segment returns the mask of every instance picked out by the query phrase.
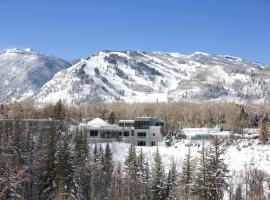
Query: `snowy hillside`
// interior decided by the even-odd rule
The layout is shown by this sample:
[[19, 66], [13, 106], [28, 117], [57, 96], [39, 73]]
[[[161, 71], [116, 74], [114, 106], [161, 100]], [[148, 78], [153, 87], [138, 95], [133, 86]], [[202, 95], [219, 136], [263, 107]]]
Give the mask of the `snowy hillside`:
[[200, 52], [196, 52], [190, 55], [183, 55], [176, 53], [151, 53], [131, 51], [102, 51], [77, 63], [71, 67], [63, 70], [56, 74], [53, 79], [44, 85], [36, 97], [39, 102], [55, 102], [61, 98], [67, 103], [78, 104], [86, 102], [107, 101], [146, 102], [187, 100], [192, 101], [212, 100], [217, 101], [252, 102], [264, 102], [270, 100], [270, 66], [248, 61], [239, 58], [228, 56], [218, 56]]
[[[270, 154], [268, 145], [256, 144], [259, 143], [255, 140], [239, 140], [233, 144], [223, 147], [226, 149], [224, 158], [229, 167], [231, 174], [235, 173], [238, 174], [246, 168], [244, 167], [253, 167], [259, 169], [268, 173], [270, 173]], [[161, 155], [163, 159], [164, 164], [167, 170], [173, 158], [176, 162], [179, 167], [179, 171], [181, 171], [180, 165], [181, 166], [186, 154], [188, 153], [188, 149], [190, 146], [192, 158], [195, 163], [198, 161], [200, 155], [199, 153], [202, 147], [202, 141], [198, 140], [192, 140], [194, 141], [187, 140], [183, 140], [175, 144], [170, 147], [166, 147], [165, 145], [161, 145], [158, 147]], [[130, 144], [124, 143], [118, 143], [116, 142], [111, 144], [112, 150], [114, 156], [114, 160], [122, 163], [125, 159], [128, 152], [128, 148]], [[156, 147], [136, 147], [138, 153], [142, 149], [148, 160], [151, 161], [152, 157], [156, 150]], [[211, 141], [204, 141], [206, 146], [209, 147]]]
[[70, 66], [70, 64], [63, 60], [52, 56], [48, 56], [40, 54], [29, 49], [22, 50], [20, 49], [10, 49], [0, 52], [0, 101], [7, 101], [20, 99], [25, 98], [31, 96], [36, 93], [39, 88], [46, 82], [52, 78], [55, 73], [61, 70]]

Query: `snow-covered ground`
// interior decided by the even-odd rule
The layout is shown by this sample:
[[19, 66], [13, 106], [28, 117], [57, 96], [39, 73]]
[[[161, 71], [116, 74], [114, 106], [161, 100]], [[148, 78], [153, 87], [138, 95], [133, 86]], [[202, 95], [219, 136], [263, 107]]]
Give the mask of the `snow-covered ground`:
[[183, 100], [194, 101], [218, 101], [239, 102], [263, 102], [269, 100], [269, 93], [270, 71], [268, 66], [231, 57], [213, 55], [200, 52], [196, 52], [190, 55], [173, 54], [157, 52], [151, 53], [132, 51], [102, 51], [94, 55], [77, 63], [69, 68], [56, 73], [52, 80], [46, 83], [35, 97], [38, 102], [55, 102], [61, 99], [65, 102], [71, 104], [78, 104], [86, 102], [94, 102], [99, 101], [112, 102], [116, 101], [135, 102], [162, 102]]
[[[243, 140], [238, 140], [232, 144], [222, 146], [226, 149], [224, 157], [225, 163], [227, 164], [230, 171], [229, 173], [230, 179], [234, 182], [235, 186], [239, 180], [240, 181], [244, 173], [245, 169], [250, 169], [255, 168], [263, 171], [270, 175], [270, 145], [266, 145], [260, 144], [258, 140], [250, 139]], [[156, 151], [158, 149], [161, 155], [165, 170], [167, 173], [173, 158], [176, 163], [177, 169], [180, 174], [181, 172], [182, 164], [190, 146], [191, 156], [194, 164], [196, 165], [200, 155], [199, 152], [201, 149], [203, 142], [202, 140], [182, 140], [169, 147], [168, 148], [165, 144], [161, 144], [157, 147], [141, 147], [137, 146], [136, 149], [138, 154], [142, 150], [145, 155], [147, 160], [151, 162], [153, 158], [153, 155]], [[127, 155], [130, 144], [124, 143], [115, 142], [110, 144], [113, 155], [114, 162], [119, 162], [123, 165]], [[206, 148], [209, 148], [211, 142], [206, 140], [204, 142]], [[229, 200], [228, 194], [225, 190], [224, 200]], [[268, 189], [264, 190], [269, 193]]]
[[[226, 149], [224, 158], [229, 167], [231, 174], [238, 174], [247, 167], [253, 167], [264, 171], [270, 174], [270, 146], [261, 144], [256, 140], [239, 140], [234, 143], [223, 147]], [[160, 153], [162, 157], [165, 169], [168, 169], [173, 158], [176, 162], [180, 172], [183, 160], [188, 151], [189, 145], [191, 150], [191, 154], [195, 163], [198, 159], [200, 155], [199, 152], [201, 149], [203, 141], [189, 140], [182, 140], [169, 147], [164, 144], [160, 144], [158, 147]], [[116, 160], [123, 164], [128, 152], [129, 144], [125, 143], [113, 142], [111, 146], [115, 162]], [[148, 160], [151, 161], [153, 155], [156, 151], [157, 147], [141, 147], [137, 146], [136, 148], [138, 153], [142, 149]], [[206, 148], [210, 146], [210, 141], [205, 141]]]

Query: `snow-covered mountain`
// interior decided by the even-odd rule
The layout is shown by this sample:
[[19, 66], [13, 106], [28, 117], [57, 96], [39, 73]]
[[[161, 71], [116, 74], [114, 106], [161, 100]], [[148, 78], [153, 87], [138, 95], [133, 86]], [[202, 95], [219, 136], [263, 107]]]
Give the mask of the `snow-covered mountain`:
[[151, 53], [132, 51], [102, 51], [94, 55], [77, 63], [71, 67], [56, 73], [54, 77], [42, 87], [35, 98], [41, 102], [54, 102], [61, 99], [67, 103], [78, 104], [88, 102], [107, 101], [146, 102], [186, 100], [191, 101], [201, 101], [205, 100], [222, 101], [247, 102], [265, 102], [270, 100], [270, 66], [254, 62], [247, 61], [236, 57], [213, 55], [201, 52], [196, 52], [190, 55], [183, 55], [176, 53], [165, 53], [157, 52]]
[[22, 99], [34, 95], [47, 81], [51, 80], [54, 74], [59, 71], [63, 69], [71, 66], [69, 63], [61, 59], [51, 56], [44, 55], [36, 52], [30, 49], [7, 49], [7, 50], [0, 52], [0, 102], [4, 101], [8, 101]]

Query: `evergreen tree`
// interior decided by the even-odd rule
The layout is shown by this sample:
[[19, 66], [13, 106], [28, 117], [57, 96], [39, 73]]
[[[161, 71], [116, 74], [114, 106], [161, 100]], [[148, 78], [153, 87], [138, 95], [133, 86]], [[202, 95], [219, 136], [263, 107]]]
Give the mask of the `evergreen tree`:
[[104, 161], [104, 170], [105, 180], [105, 184], [104, 186], [108, 189], [107, 192], [108, 194], [109, 192], [111, 181], [114, 165], [113, 164], [113, 160], [111, 151], [108, 143], [107, 143], [105, 148]]
[[95, 142], [94, 146], [93, 155], [94, 153], [93, 157], [95, 163], [98, 159], [98, 152], [97, 145]]
[[86, 165], [88, 160], [89, 160], [89, 152], [88, 143], [87, 139], [86, 134], [83, 133], [82, 129], [79, 131], [77, 128], [73, 142], [74, 144], [74, 162], [76, 169], [76, 175], [78, 176], [81, 183], [82, 195], [83, 197], [88, 198], [89, 194], [88, 195], [89, 189], [89, 185], [90, 179], [89, 174], [87, 171]]
[[183, 189], [183, 195], [185, 200], [186, 200], [190, 199], [191, 193], [191, 186], [193, 182], [193, 174], [194, 168], [192, 164], [191, 157], [190, 148], [189, 146], [188, 152], [184, 160], [182, 168], [182, 173], [181, 182]]
[[243, 200], [242, 193], [242, 189], [241, 185], [238, 185], [235, 192], [234, 200]]
[[137, 159], [135, 147], [132, 143], [129, 148], [128, 154], [126, 159], [125, 162], [125, 182], [127, 199], [136, 200], [134, 199], [139, 199], [140, 195], [138, 177], [138, 173], [137, 168], [138, 170], [137, 163]]
[[150, 199], [151, 197], [151, 191], [149, 179], [150, 179], [150, 173], [149, 164], [147, 160], [145, 158], [145, 154], [144, 156], [143, 152], [141, 148], [139, 155], [137, 157], [138, 176], [138, 180], [140, 184], [140, 188], [139, 189], [141, 194], [140, 198], [145, 199]]
[[113, 159], [112, 155], [111, 150], [108, 143], [107, 143], [105, 148], [104, 161], [104, 170], [107, 176], [110, 177], [111, 177], [113, 170]]
[[261, 120], [260, 125], [260, 132], [259, 130], [261, 140], [264, 142], [267, 142], [269, 140], [269, 136], [268, 129], [269, 129], [268, 122], [268, 116], [266, 115], [265, 114]]
[[56, 177], [55, 181], [57, 189], [57, 191], [62, 191], [62, 198], [65, 199], [81, 199], [81, 193], [80, 189], [79, 179], [75, 174], [75, 169], [73, 157], [71, 151], [71, 149], [68, 138], [64, 138], [64, 143], [60, 150], [57, 158], [56, 169]]
[[208, 199], [211, 200], [219, 200], [223, 199], [224, 190], [227, 188], [227, 182], [226, 182], [228, 175], [228, 167], [224, 162], [223, 158], [222, 157], [224, 154], [224, 150], [221, 146], [222, 143], [218, 136], [215, 136], [212, 142], [209, 153], [207, 157], [207, 176], [209, 179], [208, 192], [209, 194]]
[[166, 197], [166, 183], [165, 185], [166, 180], [165, 176], [164, 169], [160, 153], [159, 152], [158, 147], [157, 149], [154, 155], [153, 155], [154, 157], [152, 169], [152, 195], [153, 199], [165, 199]]
[[76, 131], [75, 136], [73, 141], [74, 145], [74, 155], [75, 165], [80, 168], [82, 168], [84, 167], [86, 162], [88, 159], [89, 155], [89, 151], [87, 138], [85, 132], [84, 134], [81, 128], [80, 131], [77, 128]]
[[122, 172], [121, 165], [118, 161], [115, 166], [114, 172], [113, 172], [111, 184], [110, 189], [110, 194], [109, 196], [111, 200], [124, 200], [123, 180], [123, 176]]
[[208, 199], [208, 188], [209, 182], [207, 174], [207, 167], [208, 169], [207, 162], [207, 157], [206, 159], [207, 152], [206, 152], [204, 143], [203, 142], [202, 148], [200, 152], [201, 156], [199, 160], [198, 167], [196, 172], [195, 181], [193, 187], [193, 194], [199, 197], [199, 199]]
[[91, 186], [89, 194], [90, 194], [90, 199], [108, 199], [108, 188], [107, 183], [108, 185], [107, 179], [107, 175], [105, 172], [104, 163], [105, 165], [105, 157], [103, 149], [101, 144], [100, 143], [98, 155], [97, 160], [90, 164], [91, 176], [90, 184]]
[[37, 156], [37, 162], [39, 167], [39, 171], [38, 176], [39, 199], [50, 199], [55, 188], [54, 185], [56, 173], [56, 166], [55, 168], [56, 159], [58, 148], [59, 133], [56, 131], [54, 123], [53, 122], [50, 129], [49, 129], [47, 137], [45, 143], [41, 146]]
[[178, 179], [177, 181], [178, 173], [176, 168], [176, 164], [173, 157], [171, 164], [168, 174], [167, 178], [166, 187], [166, 195], [168, 198], [169, 199], [176, 199], [177, 197], [176, 187], [178, 184]]
[[108, 118], [108, 122], [111, 124], [115, 124], [116, 120], [115, 112], [111, 111], [113, 112], [110, 112]]
[[65, 110], [64, 106], [62, 102], [62, 100], [60, 100], [54, 105], [53, 112], [53, 118], [57, 120], [64, 120], [65, 118]]

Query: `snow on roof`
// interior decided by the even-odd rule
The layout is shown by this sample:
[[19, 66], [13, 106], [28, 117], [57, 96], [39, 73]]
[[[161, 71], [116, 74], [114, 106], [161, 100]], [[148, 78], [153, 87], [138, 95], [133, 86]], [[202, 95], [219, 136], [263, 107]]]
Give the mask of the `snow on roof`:
[[104, 126], [109, 125], [107, 122], [99, 118], [96, 118], [91, 121], [87, 123], [87, 125], [96, 126], [94, 125], [99, 126]]
[[120, 123], [133, 123], [135, 121], [133, 120], [119, 120]]
[[227, 135], [230, 133], [228, 132], [222, 132], [221, 133], [220, 128], [183, 128], [183, 133], [188, 136], [205, 135], [225, 135], [223, 134]]

